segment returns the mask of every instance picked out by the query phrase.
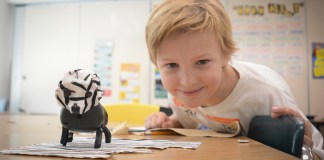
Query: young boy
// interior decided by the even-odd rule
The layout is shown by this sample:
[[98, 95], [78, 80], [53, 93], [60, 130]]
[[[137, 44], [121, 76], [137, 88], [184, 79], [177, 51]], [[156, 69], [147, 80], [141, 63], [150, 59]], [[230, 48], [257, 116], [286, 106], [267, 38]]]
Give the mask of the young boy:
[[272, 115], [272, 117], [277, 117], [281, 115], [289, 115], [302, 118], [305, 122], [306, 129], [304, 139], [304, 143], [312, 148], [314, 154], [324, 159], [324, 153], [321, 149], [323, 144], [323, 139], [321, 135], [311, 124], [304, 115], [298, 108], [295, 100], [286, 82], [276, 73], [268, 67], [256, 64], [231, 60], [232, 54], [237, 50], [233, 40], [230, 20], [221, 3], [216, 0], [167, 0], [155, 9], [150, 17], [146, 27], [146, 39], [151, 60], [159, 70], [161, 74], [161, 79], [164, 86], [169, 93], [168, 101], [174, 112], [174, 114], [169, 117], [162, 112], [154, 114], [148, 117], [145, 124], [146, 128], [205, 128], [207, 127], [216, 131], [231, 132], [231, 128], [227, 125], [234, 121], [239, 121], [242, 127], [242, 134], [247, 134], [249, 124], [252, 118], [257, 115]]

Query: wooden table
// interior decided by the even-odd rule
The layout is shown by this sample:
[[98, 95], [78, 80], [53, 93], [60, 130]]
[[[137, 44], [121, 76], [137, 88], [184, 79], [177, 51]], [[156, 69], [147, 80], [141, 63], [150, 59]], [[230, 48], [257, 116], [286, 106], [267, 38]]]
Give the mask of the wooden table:
[[[122, 135], [118, 136], [112, 136], [118, 138], [127, 138], [131, 139], [135, 138], [156, 139], [164, 139], [178, 141], [198, 141], [203, 143], [197, 150], [170, 148], [163, 150], [154, 150], [154, 154], [141, 154], [137, 153], [131, 154], [117, 154], [110, 158], [112, 160], [192, 160], [227, 159], [243, 159], [252, 160], [254, 159], [261, 160], [272, 159], [270, 160], [282, 159], [286, 160], [291, 159], [297, 159], [290, 155], [264, 145], [253, 140], [248, 143], [238, 143], [238, 139], [247, 139], [246, 137], [224, 138], [196, 137], [190, 137], [170, 135], [147, 135], [143, 136], [129, 135]], [[61, 132], [61, 126], [58, 115], [18, 115], [0, 114], [0, 149], [5, 149], [34, 144], [60, 140]], [[46, 157], [17, 155], [8, 155], [0, 154], [0, 159], [15, 160], [64, 160], [68, 159], [73, 160], [77, 160], [74, 158]]]

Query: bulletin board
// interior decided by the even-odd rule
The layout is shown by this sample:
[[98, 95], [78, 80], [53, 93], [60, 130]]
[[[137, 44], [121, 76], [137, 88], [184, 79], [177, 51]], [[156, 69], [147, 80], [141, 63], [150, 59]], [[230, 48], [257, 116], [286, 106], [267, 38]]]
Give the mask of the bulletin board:
[[308, 113], [308, 77], [306, 24], [306, 8], [304, 0], [287, 0], [283, 1], [279, 0], [248, 0], [242, 1], [230, 0], [225, 4], [231, 18], [234, 38], [239, 48], [239, 50], [235, 53], [234, 58], [235, 59], [259, 63], [270, 67], [280, 74], [288, 83], [297, 101], [298, 105], [304, 113]]

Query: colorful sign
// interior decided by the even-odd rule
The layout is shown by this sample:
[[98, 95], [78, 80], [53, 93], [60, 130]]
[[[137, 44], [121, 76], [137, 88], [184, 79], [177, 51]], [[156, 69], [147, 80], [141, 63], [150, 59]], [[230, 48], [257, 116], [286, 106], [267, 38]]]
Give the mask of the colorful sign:
[[313, 43], [312, 46], [313, 50], [312, 57], [313, 76], [313, 78], [324, 78], [324, 43]]
[[121, 64], [120, 81], [120, 88], [119, 101], [123, 103], [139, 103], [140, 101], [140, 64]]
[[102, 86], [104, 91], [104, 95], [102, 96], [111, 96], [112, 92], [112, 64], [113, 46], [113, 42], [108, 40], [104, 41], [97, 41], [95, 47], [94, 54], [95, 52], [94, 59], [94, 71], [99, 77], [101, 82], [101, 86]]
[[163, 86], [161, 79], [160, 73], [158, 69], [155, 69], [155, 98], [160, 99], [167, 98], [167, 92], [165, 88]]

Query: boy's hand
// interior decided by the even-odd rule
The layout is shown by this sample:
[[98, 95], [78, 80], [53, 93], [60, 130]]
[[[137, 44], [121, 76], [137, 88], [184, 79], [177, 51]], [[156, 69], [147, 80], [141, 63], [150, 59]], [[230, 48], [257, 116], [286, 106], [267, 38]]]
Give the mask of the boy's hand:
[[282, 115], [286, 115], [293, 116], [299, 118], [303, 120], [305, 125], [304, 140], [304, 144], [305, 144], [311, 148], [313, 147], [312, 134], [312, 125], [311, 123], [304, 115], [300, 110], [294, 108], [288, 107], [278, 106], [280, 107], [274, 107], [272, 108], [272, 112], [271, 116], [274, 118], [276, 118]]
[[174, 120], [173, 120], [164, 113], [162, 112], [157, 112], [159, 113], [154, 113], [148, 117], [147, 117], [145, 121], [145, 125], [146, 129], [159, 128], [173, 128], [178, 126], [175, 126]]

